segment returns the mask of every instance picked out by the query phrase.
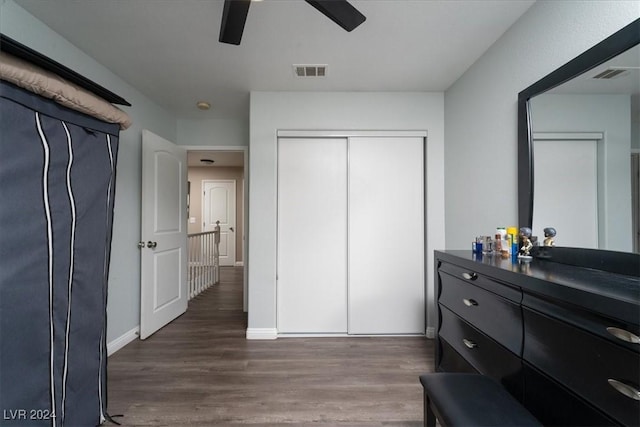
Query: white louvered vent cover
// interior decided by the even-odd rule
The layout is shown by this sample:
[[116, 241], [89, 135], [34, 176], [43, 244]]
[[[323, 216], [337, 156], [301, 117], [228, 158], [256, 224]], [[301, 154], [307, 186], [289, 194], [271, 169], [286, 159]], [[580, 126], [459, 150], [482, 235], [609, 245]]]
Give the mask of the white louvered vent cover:
[[593, 75], [593, 79], [612, 79], [620, 76], [627, 72], [628, 70], [624, 68], [609, 68], [594, 76]]
[[326, 77], [328, 65], [306, 64], [294, 64], [293, 67], [294, 75], [297, 77]]

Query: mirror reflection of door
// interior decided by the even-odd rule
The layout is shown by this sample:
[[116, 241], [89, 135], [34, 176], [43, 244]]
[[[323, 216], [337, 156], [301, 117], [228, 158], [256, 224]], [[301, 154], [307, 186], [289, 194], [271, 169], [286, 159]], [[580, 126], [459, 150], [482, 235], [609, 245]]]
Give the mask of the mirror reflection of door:
[[571, 247], [598, 248], [598, 185], [597, 140], [553, 140], [535, 139], [533, 144], [535, 165], [534, 172], [534, 186], [535, 192], [533, 222], [533, 233], [542, 239], [544, 227], [553, 227], [557, 230], [556, 245]]
[[220, 254], [219, 260], [221, 266], [234, 266], [236, 262], [236, 184], [235, 180], [207, 180], [202, 182], [203, 194], [203, 232], [212, 231], [215, 229], [217, 220], [219, 221], [220, 229], [220, 244], [219, 248]]

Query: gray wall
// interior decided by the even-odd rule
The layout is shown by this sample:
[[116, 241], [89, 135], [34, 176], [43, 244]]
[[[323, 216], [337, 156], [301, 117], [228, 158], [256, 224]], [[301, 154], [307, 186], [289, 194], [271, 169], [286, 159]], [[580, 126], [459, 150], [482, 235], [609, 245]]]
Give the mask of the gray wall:
[[120, 338], [130, 339], [139, 326], [140, 306], [140, 255], [136, 245], [141, 232], [141, 139], [142, 129], [148, 129], [168, 140], [184, 145], [248, 146], [248, 121], [229, 119], [201, 120], [178, 120], [175, 116], [158, 105], [110, 71], [107, 67], [97, 62], [10, 0], [0, 0], [0, 28], [2, 33], [48, 56], [85, 76], [128, 100], [133, 107], [120, 107], [130, 115], [133, 121], [132, 127], [121, 133], [117, 175], [112, 254], [110, 269], [108, 311], [107, 342], [112, 343]]
[[[276, 326], [276, 154], [277, 130], [428, 130], [426, 150], [426, 214], [427, 264], [426, 277], [428, 282], [427, 297], [428, 307], [433, 305], [433, 250], [444, 248], [444, 193], [443, 176], [444, 134], [443, 93], [394, 93], [338, 92], [313, 93], [307, 92], [251, 92], [250, 112], [249, 221], [249, 253], [248, 257], [249, 301], [248, 337], [254, 334], [274, 335]], [[434, 326], [433, 310], [428, 311], [428, 326]], [[385, 246], [382, 232], [381, 237], [381, 247]]]
[[179, 119], [177, 125], [178, 140], [176, 141], [178, 145], [191, 146], [234, 146], [245, 147], [249, 145], [249, 125], [248, 120], [232, 119], [208, 119], [204, 120], [184, 119]]
[[2, 0], [0, 14], [0, 26], [2, 33], [50, 57], [123, 97], [131, 103], [133, 107], [121, 107], [132, 117], [133, 126], [120, 134], [120, 144], [118, 159], [112, 252], [110, 269], [108, 310], [107, 341], [109, 342], [137, 328], [139, 324], [140, 298], [140, 254], [136, 245], [140, 235], [141, 201], [141, 129], [147, 129], [169, 140], [176, 141], [176, 118], [154, 103], [103, 66], [85, 54], [10, 0]]
[[517, 95], [522, 90], [640, 16], [640, 8], [637, 1], [554, 1], [538, 0], [468, 71], [445, 92], [445, 166], [446, 246], [450, 249], [467, 249], [473, 236], [493, 232], [497, 226], [517, 225]]
[[[427, 249], [440, 249], [444, 244], [444, 210], [446, 206], [446, 247], [467, 249], [472, 236], [493, 231], [496, 226], [515, 224], [517, 217], [516, 166], [516, 104], [518, 92], [640, 16], [638, 1], [537, 1], [521, 19], [498, 40], [444, 95], [440, 94], [253, 94], [251, 122], [251, 175], [252, 184], [264, 190], [254, 193], [251, 200], [257, 214], [265, 210], [267, 220], [275, 224], [273, 191], [275, 130], [281, 128], [389, 129], [426, 128], [435, 144], [428, 147], [427, 169], [436, 174], [436, 179], [427, 181], [431, 214], [443, 227], [439, 230], [426, 230], [441, 244]], [[125, 109], [134, 119], [133, 127], [122, 133], [118, 169], [113, 248], [110, 275], [108, 341], [137, 328], [139, 321], [139, 255], [136, 244], [140, 231], [140, 179], [141, 132], [143, 128], [183, 145], [247, 146], [249, 139], [247, 122], [231, 120], [179, 120], [37, 20], [10, 0], [1, 0], [0, 27], [3, 33], [57, 60], [129, 100], [134, 106]], [[272, 247], [274, 235], [271, 225], [263, 229], [261, 220], [256, 220], [250, 238], [255, 241], [256, 266], [250, 273], [252, 292], [250, 327], [275, 327]], [[329, 112], [314, 117], [313, 112]]]

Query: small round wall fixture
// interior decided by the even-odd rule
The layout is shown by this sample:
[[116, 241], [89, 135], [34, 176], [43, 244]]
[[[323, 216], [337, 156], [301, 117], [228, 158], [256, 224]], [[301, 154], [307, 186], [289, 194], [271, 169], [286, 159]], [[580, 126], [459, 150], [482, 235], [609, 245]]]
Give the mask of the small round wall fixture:
[[207, 165], [213, 165], [213, 164], [215, 161], [213, 159], [203, 158], [199, 161]]
[[205, 111], [210, 109], [211, 108], [211, 104], [209, 102], [203, 101], [199, 101], [196, 105], [198, 109]]

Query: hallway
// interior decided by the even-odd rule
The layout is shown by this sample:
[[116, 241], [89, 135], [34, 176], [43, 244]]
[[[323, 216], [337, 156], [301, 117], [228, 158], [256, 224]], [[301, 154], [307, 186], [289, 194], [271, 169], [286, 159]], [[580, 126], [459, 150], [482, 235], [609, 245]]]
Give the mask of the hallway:
[[422, 426], [422, 390], [417, 376], [433, 368], [433, 341], [421, 337], [341, 338], [282, 338], [266, 341], [249, 341], [245, 340], [246, 316], [242, 310], [242, 267], [222, 267], [221, 282], [191, 301], [186, 313], [145, 341], [134, 341], [108, 359], [108, 408], [110, 414], [124, 414], [124, 418], [115, 418], [125, 426], [224, 426], [238, 424], [264, 426]]

